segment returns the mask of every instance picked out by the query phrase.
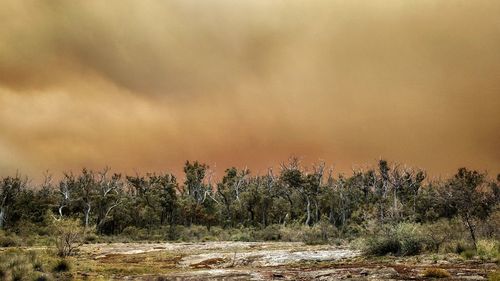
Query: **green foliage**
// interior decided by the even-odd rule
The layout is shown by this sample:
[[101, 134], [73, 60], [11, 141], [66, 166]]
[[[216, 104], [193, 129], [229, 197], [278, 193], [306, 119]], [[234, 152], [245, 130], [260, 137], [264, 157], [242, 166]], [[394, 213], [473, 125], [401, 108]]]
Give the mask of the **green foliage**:
[[369, 255], [373, 255], [380, 256], [390, 254], [396, 254], [400, 252], [400, 244], [396, 237], [371, 237], [366, 240], [366, 244], [365, 253]]
[[477, 253], [481, 259], [489, 260], [500, 261], [500, 241], [496, 240], [482, 240], [478, 241]]
[[462, 257], [468, 260], [472, 259], [475, 255], [476, 254], [475, 250], [469, 249], [462, 251], [460, 254]]
[[[163, 240], [176, 241], [235, 240], [246, 241], [303, 241], [310, 244], [328, 243], [340, 239], [354, 240], [363, 236], [376, 254], [393, 252], [400, 255], [412, 255], [423, 251], [462, 252], [474, 246], [480, 247], [478, 241], [499, 239], [500, 195], [499, 179], [488, 179], [486, 174], [462, 168], [450, 179], [428, 182], [424, 171], [381, 160], [372, 168], [354, 171], [352, 175], [335, 175], [327, 170], [324, 163], [317, 163], [308, 168], [303, 166], [298, 158], [291, 158], [288, 162], [282, 163], [279, 170], [270, 170], [260, 175], [252, 175], [248, 169], [228, 168], [222, 177], [214, 176], [207, 165], [197, 161], [187, 161], [184, 166], [185, 179], [180, 184], [174, 175], [167, 173], [148, 173], [144, 175], [127, 176], [109, 173], [109, 168], [99, 171], [84, 169], [79, 173], [67, 173], [59, 182], [53, 182], [49, 175], [41, 185], [35, 186], [33, 182], [19, 176], [0, 178], [0, 195], [5, 199], [0, 211], [5, 232], [0, 234], [0, 246], [47, 244], [54, 232], [53, 220], [64, 221], [72, 218], [85, 226], [85, 235], [77, 239], [77, 243], [86, 242]], [[491, 256], [491, 249], [479, 256], [486, 258]]]
[[254, 236], [256, 240], [261, 241], [278, 241], [281, 239], [280, 226], [278, 225], [271, 225], [264, 228], [265, 229], [255, 231]]
[[427, 242], [423, 236], [421, 230], [421, 226], [417, 224], [402, 223], [395, 226], [383, 226], [379, 232], [366, 240], [365, 252], [370, 255], [375, 255], [379, 256], [389, 254], [408, 256], [418, 254], [427, 247]]

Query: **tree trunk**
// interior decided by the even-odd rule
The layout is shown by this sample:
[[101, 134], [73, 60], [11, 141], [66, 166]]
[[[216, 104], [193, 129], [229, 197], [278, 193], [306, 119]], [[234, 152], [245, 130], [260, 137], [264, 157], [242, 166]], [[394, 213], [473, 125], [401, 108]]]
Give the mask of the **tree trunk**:
[[394, 187], [394, 197], [393, 199], [394, 203], [393, 201], [394, 207], [394, 217], [396, 218], [398, 217], [397, 202], [397, 189], [398, 188]]
[[320, 220], [320, 216], [319, 205], [317, 201], [318, 200], [314, 200], [315, 206], [315, 210], [316, 222], [319, 222]]
[[475, 227], [471, 221], [470, 220], [469, 216], [466, 215], [465, 217], [465, 221], [468, 229], [469, 229], [470, 234], [473, 241], [474, 248], [477, 252], [477, 244], [475, 232]]
[[311, 210], [310, 206], [311, 204], [309, 196], [306, 196], [307, 204], [306, 211], [307, 209], [307, 218], [305, 224], [305, 225], [309, 226], [310, 225], [311, 215]]
[[85, 212], [85, 230], [87, 230], [89, 223], [89, 219], [91, 208], [91, 206], [88, 202], [87, 204], [87, 208]]
[[4, 208], [1, 208], [0, 211], [0, 229], [3, 229], [4, 227], [5, 213]]
[[58, 210], [60, 219], [62, 219], [63, 215], [62, 211], [64, 207], [65, 206], [60, 206]]

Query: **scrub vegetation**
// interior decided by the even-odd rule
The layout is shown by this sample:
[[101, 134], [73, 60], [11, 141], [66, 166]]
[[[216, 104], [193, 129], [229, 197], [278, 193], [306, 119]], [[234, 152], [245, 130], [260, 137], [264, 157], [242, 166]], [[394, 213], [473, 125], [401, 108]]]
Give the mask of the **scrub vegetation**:
[[[175, 175], [167, 173], [128, 176], [110, 172], [109, 168], [99, 171], [84, 169], [79, 173], [66, 173], [57, 181], [48, 174], [40, 186], [20, 175], [4, 177], [0, 181], [1, 219], [0, 246], [5, 247], [0, 256], [0, 275], [7, 280], [47, 280], [51, 278], [62, 278], [75, 270], [74, 263], [78, 259], [77, 268], [101, 267], [93, 261], [82, 262], [80, 250], [83, 245], [100, 243], [139, 242], [145, 243], [158, 242], [256, 241], [301, 242], [307, 245], [333, 245], [358, 249], [366, 257], [453, 254], [463, 260], [477, 260], [496, 263], [500, 260], [500, 175], [491, 180], [486, 173], [461, 168], [450, 179], [428, 180], [425, 171], [381, 160], [375, 167], [364, 170], [354, 170], [351, 175], [336, 175], [321, 162], [309, 168], [303, 167], [297, 158], [292, 158], [276, 171], [270, 169], [265, 175], [252, 175], [248, 169], [228, 168], [220, 179], [216, 178], [207, 165], [196, 161], [184, 163], [184, 182], [179, 182]], [[430, 268], [424, 275], [431, 277], [446, 277], [445, 271]], [[147, 273], [146, 268], [140, 269], [123, 266], [138, 273]], [[181, 257], [173, 256], [168, 258], [178, 261]]]

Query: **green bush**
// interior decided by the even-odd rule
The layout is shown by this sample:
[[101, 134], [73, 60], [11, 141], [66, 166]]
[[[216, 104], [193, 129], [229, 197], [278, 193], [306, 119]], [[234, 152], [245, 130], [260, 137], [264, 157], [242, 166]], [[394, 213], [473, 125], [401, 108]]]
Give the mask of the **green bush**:
[[476, 252], [474, 250], [470, 249], [468, 250], [462, 251], [460, 255], [464, 258], [468, 260], [473, 258], [475, 256]]
[[365, 251], [366, 254], [371, 255], [380, 256], [390, 254], [396, 254], [400, 252], [401, 246], [398, 240], [394, 237], [389, 237], [382, 236], [378, 237], [371, 237], [366, 240]]
[[494, 260], [496, 261], [500, 260], [500, 241], [494, 240], [479, 240], [477, 246], [477, 252], [478, 256], [482, 259], [490, 260]]
[[121, 236], [123, 236], [131, 240], [135, 241], [139, 240], [144, 236], [144, 232], [143, 230], [133, 226], [128, 226], [121, 232]]
[[254, 235], [254, 239], [260, 241], [276, 241], [281, 240], [281, 234], [280, 230], [281, 226], [279, 225], [270, 225], [260, 230], [256, 230], [253, 235]]
[[374, 235], [365, 240], [365, 253], [379, 256], [388, 254], [401, 255], [406, 256], [419, 254], [422, 250], [426, 248], [426, 239], [422, 236], [420, 224], [402, 223], [393, 227], [389, 226], [384, 226]]
[[231, 235], [231, 236], [230, 240], [235, 241], [248, 242], [253, 241], [253, 237], [251, 235], [250, 231], [248, 231], [242, 230], [244, 231], [239, 231]]
[[303, 240], [303, 232], [304, 226], [302, 225], [296, 225], [292, 224], [289, 226], [280, 228], [280, 236], [282, 241], [293, 242], [299, 242]]

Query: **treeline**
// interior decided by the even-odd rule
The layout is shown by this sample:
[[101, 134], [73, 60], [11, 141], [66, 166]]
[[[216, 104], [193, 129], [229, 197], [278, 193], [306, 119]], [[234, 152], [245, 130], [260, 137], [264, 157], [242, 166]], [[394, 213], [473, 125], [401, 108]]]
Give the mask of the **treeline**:
[[[351, 175], [335, 175], [321, 162], [306, 170], [297, 158], [292, 158], [276, 172], [271, 169], [264, 175], [252, 175], [248, 169], [231, 168], [226, 170], [222, 178], [216, 182], [207, 165], [197, 162], [186, 162], [184, 168], [185, 179], [182, 183], [171, 173], [128, 176], [110, 172], [108, 168], [98, 171], [83, 169], [79, 174], [67, 173], [57, 182], [48, 174], [42, 184], [36, 186], [31, 184], [28, 178], [17, 175], [2, 178], [0, 184], [0, 228], [19, 233], [26, 225], [41, 226], [47, 223], [47, 219], [79, 218], [86, 228], [95, 227], [98, 234], [113, 235], [119, 234], [129, 227], [149, 230], [164, 227], [202, 225], [209, 229], [214, 226], [225, 228], [244, 227], [264, 228], [269, 225], [303, 224], [309, 226], [327, 222], [346, 235], [358, 235], [370, 221], [379, 224], [406, 222], [424, 223], [436, 221], [443, 218], [456, 218], [461, 220], [475, 243], [477, 224], [486, 221], [492, 213], [499, 209], [500, 195], [500, 175], [490, 180], [485, 173], [461, 168], [452, 178], [441, 180], [428, 180], [425, 171], [380, 160], [376, 166], [370, 169], [353, 171]], [[491, 225], [490, 235], [494, 235], [499, 230]]]

